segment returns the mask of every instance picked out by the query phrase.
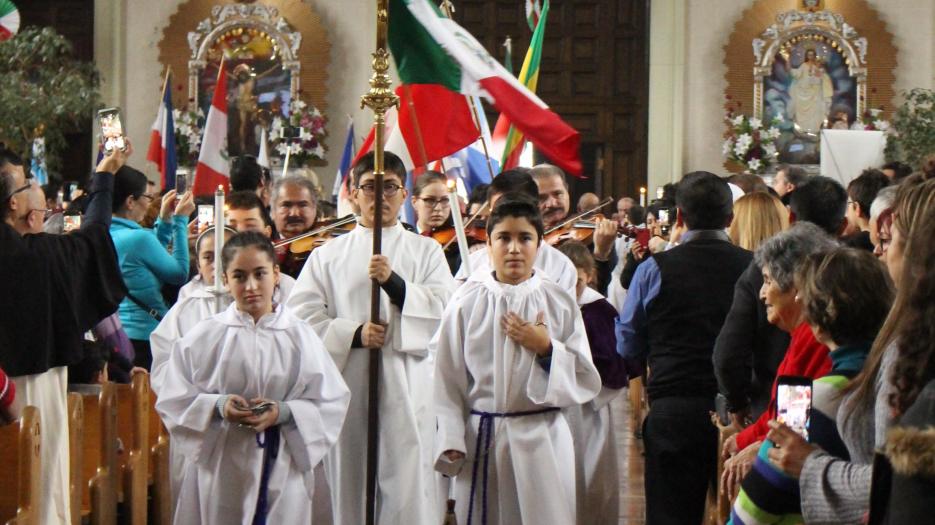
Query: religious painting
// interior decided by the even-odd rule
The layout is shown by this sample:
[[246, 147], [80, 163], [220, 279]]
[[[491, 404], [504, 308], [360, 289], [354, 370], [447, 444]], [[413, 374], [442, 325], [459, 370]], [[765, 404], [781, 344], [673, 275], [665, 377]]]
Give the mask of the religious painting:
[[821, 129], [834, 126], [848, 128], [858, 115], [857, 94], [857, 80], [851, 75], [844, 56], [838, 51], [835, 44], [824, 35], [816, 33], [799, 36], [784, 43], [774, 57], [771, 67], [771, 74], [763, 79], [763, 114], [766, 120], [779, 119], [782, 134], [777, 140], [780, 162], [798, 164], [817, 164], [819, 151], [816, 137]]
[[215, 88], [220, 60], [223, 55], [227, 72], [228, 132], [228, 151], [231, 156], [246, 154], [257, 156], [262, 129], [267, 128], [275, 115], [287, 116], [291, 97], [291, 71], [283, 67], [277, 42], [261, 29], [253, 27], [232, 27], [215, 39], [207, 52], [206, 67], [199, 72], [198, 106], [207, 114]]

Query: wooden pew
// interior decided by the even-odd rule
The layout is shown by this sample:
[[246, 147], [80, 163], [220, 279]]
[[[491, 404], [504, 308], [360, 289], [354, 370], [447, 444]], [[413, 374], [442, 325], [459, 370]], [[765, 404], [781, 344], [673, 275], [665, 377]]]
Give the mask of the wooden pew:
[[84, 430], [83, 397], [79, 394], [71, 391], [67, 398], [67, 403], [69, 430], [69, 475], [71, 518], [71, 525], [81, 525], [82, 467], [82, 438]]
[[117, 433], [125, 449], [118, 456], [118, 497], [130, 525], [145, 525], [147, 520], [147, 501], [149, 452], [150, 397], [149, 374], [135, 374], [130, 385], [121, 384], [116, 386], [117, 392]]
[[87, 517], [89, 525], [115, 525], [117, 514], [117, 415], [116, 386], [112, 382], [101, 385], [72, 385], [68, 388], [82, 395], [84, 407], [84, 431], [82, 437], [82, 486], [81, 509], [82, 521]]
[[148, 464], [148, 476], [151, 493], [151, 512], [152, 522], [156, 525], [169, 525], [172, 521], [172, 498], [170, 480], [169, 436], [155, 408], [156, 394], [149, 388], [149, 438], [150, 456]]
[[732, 502], [722, 490], [720, 481], [724, 470], [725, 463], [721, 456], [721, 452], [724, 442], [730, 437], [740, 431], [733, 425], [723, 426], [718, 419], [717, 415], [712, 414], [712, 423], [718, 430], [717, 458], [717, 466], [715, 486], [709, 486], [705, 509], [705, 525], [722, 525], [726, 523], [730, 516]]
[[23, 409], [21, 418], [16, 422], [0, 427], [0, 471], [4, 474], [3, 481], [0, 485], [0, 522], [9, 525], [39, 525], [41, 478], [40, 433], [38, 410], [32, 406], [28, 406]]

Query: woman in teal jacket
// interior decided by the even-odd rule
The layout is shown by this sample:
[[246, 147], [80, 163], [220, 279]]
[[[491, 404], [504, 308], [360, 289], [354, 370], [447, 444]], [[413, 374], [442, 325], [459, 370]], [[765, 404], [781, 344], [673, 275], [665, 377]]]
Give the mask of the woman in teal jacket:
[[119, 316], [125, 330], [135, 349], [134, 364], [149, 370], [152, 358], [148, 338], [168, 309], [160, 291], [164, 284], [181, 285], [188, 281], [189, 274], [189, 253], [187, 235], [188, 218], [195, 208], [191, 193], [183, 194], [179, 199], [174, 190], [167, 192], [163, 198], [160, 215], [153, 230], [146, 229], [139, 224], [152, 200], [158, 196], [146, 193], [147, 179], [140, 171], [125, 165], [114, 176], [113, 220], [110, 231], [115, 246], [122, 275], [129, 292], [119, 307]]

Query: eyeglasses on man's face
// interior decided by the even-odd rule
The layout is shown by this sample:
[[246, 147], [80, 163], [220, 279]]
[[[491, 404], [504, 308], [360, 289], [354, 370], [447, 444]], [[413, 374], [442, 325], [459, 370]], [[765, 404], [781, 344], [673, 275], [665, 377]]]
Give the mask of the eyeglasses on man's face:
[[[383, 195], [386, 197], [390, 197], [395, 196], [402, 186], [392, 183], [384, 183], [383, 188]], [[375, 184], [371, 183], [367, 183], [362, 185], [358, 185], [357, 188], [363, 191], [366, 196], [373, 196], [375, 193]]]

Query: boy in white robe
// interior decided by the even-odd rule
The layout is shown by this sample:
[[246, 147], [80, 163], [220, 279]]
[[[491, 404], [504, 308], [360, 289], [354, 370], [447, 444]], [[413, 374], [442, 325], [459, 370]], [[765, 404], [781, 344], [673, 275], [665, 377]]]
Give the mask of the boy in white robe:
[[[374, 213], [373, 153], [366, 155], [354, 168], [352, 197], [361, 209], [358, 227], [312, 251], [287, 303], [316, 330], [342, 372], [353, 394], [346, 424], [335, 448], [325, 461], [336, 525], [360, 525], [365, 520], [366, 492], [369, 347], [383, 348], [380, 370], [379, 403], [380, 420], [377, 507], [377, 522], [383, 525], [432, 524], [439, 518], [432, 465], [435, 422], [431, 401], [433, 362], [427, 349], [455, 284], [438, 242], [405, 230], [397, 221], [397, 213], [407, 195], [404, 187], [405, 167], [396, 155], [386, 152], [385, 161], [382, 255], [372, 256], [372, 228]], [[381, 283], [381, 325], [369, 322], [371, 278]]]
[[168, 428], [174, 448], [187, 459], [174, 520], [174, 524], [220, 524], [311, 523], [314, 482], [313, 469], [338, 438], [351, 394], [315, 332], [283, 305], [272, 304], [273, 290], [279, 274], [272, 245], [263, 235], [252, 233], [239, 234], [226, 243], [222, 258], [225, 280], [236, 302], [225, 311], [201, 322], [177, 343], [170, 354], [156, 408]]
[[501, 199], [488, 220], [488, 246], [494, 270], [485, 275], [474, 273], [452, 298], [431, 347], [437, 353], [435, 397], [438, 426], [436, 469], [447, 475], [456, 475], [456, 511], [459, 523], [501, 525], [527, 524], [572, 525], [576, 524], [574, 444], [562, 408], [591, 401], [601, 388], [600, 376], [592, 363], [581, 315], [573, 298], [548, 279], [541, 278], [533, 265], [543, 228], [536, 202], [525, 195], [512, 194]]
[[[534, 264], [534, 268], [540, 271], [540, 277], [544, 276], [552, 280], [573, 297], [575, 296], [575, 286], [577, 275], [575, 267], [566, 256], [548, 244], [543, 242], [539, 245]], [[517, 170], [507, 170], [493, 178], [488, 190], [489, 209], [493, 209], [498, 199], [504, 194], [510, 192], [520, 192], [538, 200], [538, 187], [529, 173]], [[471, 252], [470, 257], [472, 274], [486, 275], [492, 271], [488, 249], [484, 246]], [[455, 277], [460, 284], [468, 279], [463, 263]]]

